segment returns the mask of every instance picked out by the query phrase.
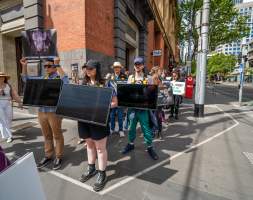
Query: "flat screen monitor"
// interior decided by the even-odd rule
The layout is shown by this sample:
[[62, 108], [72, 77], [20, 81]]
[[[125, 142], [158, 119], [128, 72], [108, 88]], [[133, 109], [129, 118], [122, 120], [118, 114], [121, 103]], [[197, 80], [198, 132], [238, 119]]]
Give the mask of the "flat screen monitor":
[[57, 50], [56, 44], [57, 38], [56, 31], [55, 29], [51, 29], [49, 30], [34, 30], [22, 31], [22, 40], [23, 56], [29, 59], [35, 59], [42, 58], [55, 57], [58, 55]]
[[108, 119], [110, 110], [110, 107], [112, 96], [113, 89], [109, 88], [96, 87], [88, 86], [68, 84], [64, 84], [62, 88], [61, 94], [58, 102], [56, 110], [56, 114], [68, 118], [88, 123], [100, 125], [107, 126]]
[[119, 84], [118, 83], [117, 88], [118, 106], [126, 107], [142, 109], [155, 109], [157, 108], [158, 88], [156, 85], [151, 85], [131, 84]]
[[58, 101], [61, 89], [62, 83], [63, 82], [59, 79], [28, 79], [25, 85], [24, 97], [23, 102], [24, 105], [40, 107], [38, 106], [56, 106]]

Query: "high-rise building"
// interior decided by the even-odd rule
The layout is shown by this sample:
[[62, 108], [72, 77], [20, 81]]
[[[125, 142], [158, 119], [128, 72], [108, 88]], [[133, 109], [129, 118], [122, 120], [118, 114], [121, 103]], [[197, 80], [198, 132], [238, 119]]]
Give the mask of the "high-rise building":
[[250, 29], [250, 30], [249, 34], [245, 37], [238, 41], [227, 44], [220, 45], [216, 48], [216, 52], [218, 53], [222, 53], [230, 55], [238, 55], [241, 51], [241, 43], [247, 43], [253, 39], [253, 2], [248, 2], [250, 3], [243, 3], [235, 5], [235, 6], [239, 11], [240, 15], [249, 17], [247, 20], [247, 25]]
[[233, 0], [234, 5], [235, 4], [238, 4], [243, 3], [243, 0]]

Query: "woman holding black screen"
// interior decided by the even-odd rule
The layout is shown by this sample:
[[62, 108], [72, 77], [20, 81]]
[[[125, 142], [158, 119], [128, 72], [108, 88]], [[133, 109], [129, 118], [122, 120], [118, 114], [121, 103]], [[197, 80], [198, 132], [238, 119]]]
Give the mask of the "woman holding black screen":
[[[80, 138], [85, 139], [87, 146], [88, 167], [86, 172], [81, 176], [80, 181], [85, 182], [97, 174], [97, 178], [93, 188], [97, 192], [103, 189], [107, 181], [106, 173], [107, 159], [107, 148], [106, 150], [107, 137], [110, 133], [109, 123], [106, 127], [98, 125], [90, 124], [82, 122], [78, 122], [78, 130]], [[91, 86], [103, 87], [104, 85], [100, 71], [100, 63], [95, 60], [89, 60], [84, 66], [86, 69], [86, 73], [83, 84]], [[117, 101], [116, 93], [114, 93], [111, 104], [111, 108], [116, 107], [118, 102]], [[98, 159], [98, 171], [95, 166], [96, 158]]]

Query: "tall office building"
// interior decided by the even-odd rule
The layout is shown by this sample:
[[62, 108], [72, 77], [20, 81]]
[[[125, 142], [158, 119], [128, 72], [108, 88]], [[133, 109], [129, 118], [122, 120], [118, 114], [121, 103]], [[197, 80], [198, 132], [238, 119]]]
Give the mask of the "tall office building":
[[247, 37], [245, 37], [240, 40], [236, 42], [231, 42], [233, 43], [220, 45], [216, 48], [216, 50], [217, 53], [222, 53], [230, 55], [238, 55], [241, 51], [241, 43], [247, 43], [253, 39], [253, 10], [252, 12], [253, 6], [253, 2], [248, 2], [250, 3], [243, 3], [235, 5], [235, 6], [239, 11], [241, 16], [248, 16], [247, 24], [250, 29], [250, 31]]
[[235, 5], [238, 4], [243, 3], [243, 0], [233, 0], [233, 2]]

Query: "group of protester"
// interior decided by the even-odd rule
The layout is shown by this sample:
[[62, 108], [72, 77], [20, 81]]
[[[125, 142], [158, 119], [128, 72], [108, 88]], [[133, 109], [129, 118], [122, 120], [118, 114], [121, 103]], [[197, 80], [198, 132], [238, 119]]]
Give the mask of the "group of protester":
[[[156, 119], [158, 135], [162, 136], [162, 123], [165, 117], [163, 111], [164, 105], [159, 107], [154, 113], [149, 110], [145, 110], [129, 108], [125, 111], [122, 107], [118, 107], [118, 103], [116, 86], [118, 81], [124, 81], [129, 84], [155, 84], [160, 88], [164, 88], [163, 80], [167, 80], [166, 74], [157, 67], [153, 68], [150, 73], [145, 73], [144, 60], [140, 56], [134, 59], [134, 70], [133, 74], [129, 75], [123, 72], [123, 67], [120, 62], [114, 62], [113, 67], [113, 73], [106, 77], [107, 81], [102, 77], [101, 70], [101, 63], [95, 60], [90, 60], [82, 66], [83, 76], [83, 80], [81, 84], [93, 87], [114, 87], [111, 105], [110, 119], [106, 127], [78, 121], [78, 129], [79, 137], [85, 141], [87, 151], [88, 163], [88, 167], [81, 176], [80, 181], [85, 182], [97, 174], [97, 178], [93, 188], [96, 192], [103, 189], [107, 181], [106, 170], [108, 157], [107, 152], [107, 140], [110, 133], [115, 132], [115, 116], [117, 116], [120, 137], [124, 137], [124, 114], [125, 116], [125, 128], [129, 127], [128, 136], [128, 142], [122, 151], [122, 155], [134, 150], [135, 146], [136, 130], [138, 122], [140, 123], [148, 154], [153, 160], [160, 159], [153, 146], [154, 131], [151, 126], [150, 114]], [[36, 165], [40, 169], [53, 162], [53, 170], [60, 169], [63, 161], [64, 151], [64, 138], [61, 127], [62, 123], [62, 118], [56, 115], [56, 107], [39, 107], [38, 118], [44, 138], [44, 147], [45, 157]], [[21, 108], [22, 102], [16, 91], [7, 81], [10, 77], [3, 73], [0, 73], [0, 130], [2, 138], [7, 139], [7, 142], [11, 142], [12, 138], [10, 127], [12, 117], [11, 100], [17, 101]], [[55, 59], [47, 59], [44, 65], [45, 75], [40, 77], [36, 77], [36, 79], [61, 79], [64, 84], [68, 84], [70, 80], [59, 64], [60, 62], [59, 58]], [[179, 105], [182, 101], [182, 96], [174, 95], [171, 92], [169, 96], [173, 101], [171, 104], [171, 113], [170, 117], [174, 117], [178, 120], [178, 115]], [[25, 83], [27, 79], [35, 78], [27, 75], [27, 60], [23, 57], [20, 61], [22, 68], [22, 78]], [[179, 81], [179, 71], [173, 71], [171, 81]], [[97, 159], [98, 166], [95, 165]]]

